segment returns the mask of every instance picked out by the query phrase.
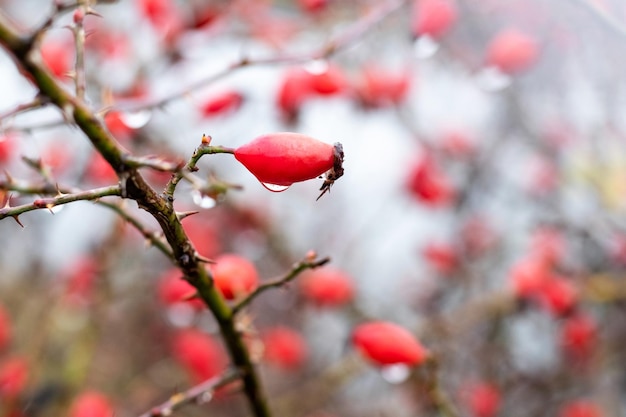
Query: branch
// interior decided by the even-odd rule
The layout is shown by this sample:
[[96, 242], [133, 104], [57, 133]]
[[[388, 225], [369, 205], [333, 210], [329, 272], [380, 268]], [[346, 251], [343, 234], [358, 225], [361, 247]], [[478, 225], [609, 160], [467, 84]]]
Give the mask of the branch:
[[180, 168], [168, 183], [165, 188], [164, 197], [173, 202], [175, 190], [179, 182], [185, 177], [187, 172], [194, 172], [198, 170], [197, 165], [202, 156], [209, 154], [225, 153], [234, 154], [234, 149], [217, 146], [210, 146], [211, 137], [203, 135], [202, 142], [200, 146], [196, 149], [187, 163], [181, 170]]
[[292, 281], [301, 273], [306, 270], [320, 267], [330, 262], [330, 258], [326, 257], [318, 260], [315, 259], [315, 255], [313, 252], [313, 256], [309, 256], [294, 265], [290, 271], [280, 278], [272, 280], [261, 285], [255, 290], [233, 307], [233, 314], [237, 313], [250, 303], [257, 297], [264, 292], [273, 288], [281, 287]]
[[86, 88], [85, 61], [84, 57], [85, 51], [85, 39], [84, 18], [87, 11], [87, 7], [85, 4], [85, 0], [79, 0], [79, 4], [74, 13], [74, 25], [72, 28], [75, 44], [75, 65], [74, 76], [76, 95], [77, 98], [84, 101]]
[[281, 64], [299, 63], [328, 58], [337, 52], [358, 41], [375, 25], [403, 6], [408, 0], [389, 0], [371, 11], [364, 17], [350, 26], [344, 31], [332, 38], [321, 47], [307, 53], [299, 54], [284, 54], [263, 58], [250, 59], [245, 57], [231, 64], [219, 72], [197, 81], [183, 89], [157, 100], [151, 101], [129, 102], [121, 103], [112, 108], [123, 111], [136, 111], [146, 109], [162, 108], [170, 102], [190, 94], [196, 90], [211, 84], [229, 75], [238, 70], [246, 67]]
[[171, 416], [173, 411], [187, 404], [194, 402], [202, 403], [205, 396], [210, 395], [217, 389], [226, 385], [241, 377], [240, 373], [236, 371], [231, 371], [219, 376], [213, 377], [185, 391], [172, 395], [169, 400], [158, 406], [154, 407], [149, 411], [139, 417], [162, 417]]
[[20, 215], [27, 212], [42, 209], [52, 209], [53, 207], [77, 201], [88, 200], [96, 200], [102, 197], [109, 196], [121, 196], [121, 189], [119, 185], [111, 186], [69, 194], [63, 194], [53, 198], [46, 198], [36, 199], [33, 203], [12, 207], [10, 207], [8, 200], [6, 206], [0, 209], [0, 220], [9, 217], [17, 218]]
[[0, 114], [0, 122], [4, 121], [4, 120], [22, 113], [32, 110], [40, 108], [46, 105], [46, 100], [39, 96], [38, 95], [35, 99], [30, 102], [21, 104], [4, 113]]

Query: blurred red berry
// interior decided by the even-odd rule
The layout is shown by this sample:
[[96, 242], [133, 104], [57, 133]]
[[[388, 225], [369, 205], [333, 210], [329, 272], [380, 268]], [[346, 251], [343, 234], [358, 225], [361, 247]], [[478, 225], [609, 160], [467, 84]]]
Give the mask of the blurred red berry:
[[577, 304], [579, 299], [579, 293], [574, 283], [570, 280], [564, 277], [553, 275], [545, 281], [539, 290], [538, 297], [539, 301], [543, 307], [556, 316], [563, 316], [571, 312]]
[[231, 300], [243, 295], [246, 295], [255, 290], [258, 285], [259, 278], [255, 266], [245, 258], [234, 254], [224, 254], [214, 259], [216, 263], [211, 266], [211, 270], [215, 284], [218, 289], [226, 299]]
[[200, 105], [201, 114], [205, 117], [213, 117], [234, 112], [240, 107], [244, 100], [244, 98], [242, 94], [236, 91], [231, 90], [227, 90], [214, 95], [210, 97]]
[[580, 360], [586, 360], [592, 355], [597, 343], [597, 335], [598, 331], [596, 322], [589, 315], [579, 312], [564, 319], [561, 328], [560, 337], [561, 345], [569, 357]]
[[496, 35], [492, 40], [488, 46], [486, 60], [488, 65], [493, 66], [508, 74], [515, 74], [527, 69], [534, 64], [538, 56], [538, 43], [533, 37], [516, 29], [506, 29]]
[[304, 362], [308, 355], [307, 345], [305, 339], [297, 332], [289, 328], [282, 326], [276, 326], [266, 331], [263, 336], [263, 340], [265, 348], [264, 353], [265, 360], [269, 363], [277, 366], [286, 370], [294, 370], [299, 368]]
[[472, 384], [465, 390], [465, 400], [471, 417], [493, 417], [497, 415], [501, 402], [501, 392], [499, 388], [493, 384], [488, 382], [477, 382]]
[[360, 78], [354, 88], [358, 99], [365, 108], [372, 108], [396, 105], [401, 104], [406, 98], [409, 92], [411, 84], [411, 75], [408, 70], [396, 71], [385, 69], [373, 64], [369, 64], [364, 68]]
[[74, 51], [71, 43], [56, 39], [47, 39], [43, 41], [41, 48], [41, 54], [43, 62], [49, 70], [55, 77], [60, 78], [66, 77], [73, 70], [73, 59]]
[[99, 152], [92, 152], [90, 160], [86, 168], [85, 174], [87, 179], [92, 182], [100, 185], [117, 183], [118, 179], [117, 174], [108, 162], [104, 158]]
[[235, 158], [240, 162], [262, 183], [283, 186], [289, 186], [293, 183], [315, 178], [333, 168], [335, 164], [335, 147], [331, 145], [302, 134], [287, 132], [281, 132], [261, 136], [235, 150]]
[[321, 267], [304, 274], [300, 281], [301, 292], [305, 298], [319, 305], [332, 307], [342, 305], [351, 301], [354, 297], [354, 283], [351, 277], [341, 270], [329, 267]]
[[5, 164], [9, 162], [13, 157], [15, 153], [16, 143], [16, 137], [11, 134], [0, 134], [0, 164]]
[[409, 191], [415, 198], [424, 203], [433, 206], [437, 206], [446, 205], [452, 202], [456, 193], [452, 184], [448, 178], [431, 157], [425, 156], [418, 161], [410, 170], [407, 186]]
[[308, 84], [312, 92], [322, 95], [328, 96], [340, 93], [345, 90], [347, 83], [346, 79], [342, 71], [339, 67], [332, 65], [327, 65], [320, 71], [307, 71], [309, 77]]
[[187, 371], [195, 382], [200, 382], [215, 376], [225, 369], [227, 362], [225, 355], [220, 346], [213, 338], [206, 334], [196, 330], [183, 330], [175, 335], [173, 339], [172, 351], [174, 359]]
[[305, 11], [311, 13], [318, 13], [324, 10], [328, 6], [329, 0], [298, 0], [299, 6]]
[[313, 93], [312, 89], [309, 83], [311, 79], [308, 73], [300, 67], [296, 67], [288, 70], [284, 75], [281, 83], [278, 88], [276, 104], [279, 110], [288, 121], [292, 122], [296, 119], [301, 108], [304, 103]]
[[153, 28], [154, 28], [169, 41], [170, 41], [180, 34], [183, 27], [182, 15], [175, 1], [171, 0], [137, 0], [137, 5], [142, 16], [149, 21]]
[[430, 242], [425, 247], [422, 252], [425, 259], [437, 273], [444, 275], [448, 275], [455, 271], [458, 267], [460, 262], [458, 250], [454, 245], [447, 243], [440, 243]]
[[577, 401], [572, 401], [565, 404], [559, 409], [558, 417], [601, 417], [604, 415], [598, 406], [593, 402], [589, 400], [575, 400]]
[[550, 272], [545, 263], [538, 259], [533, 257], [526, 257], [516, 263], [511, 269], [509, 273], [509, 279], [514, 293], [518, 298], [527, 299], [532, 297], [539, 293], [546, 281], [550, 279]]
[[4, 349], [10, 341], [12, 336], [12, 332], [11, 321], [8, 313], [5, 308], [0, 305], [0, 350]]
[[78, 260], [68, 267], [63, 274], [65, 277], [65, 293], [66, 299], [69, 303], [78, 304], [83, 304], [90, 301], [92, 297], [96, 280], [98, 276], [98, 265], [96, 260], [90, 257], [86, 257]]
[[8, 400], [17, 398], [24, 390], [27, 384], [30, 371], [30, 368], [26, 359], [21, 356], [12, 356], [3, 360], [0, 364], [0, 397]]
[[440, 145], [442, 150], [450, 156], [461, 159], [466, 158], [474, 154], [476, 150], [476, 147], [472, 140], [466, 133], [458, 130], [451, 130], [442, 134]]
[[451, 0], [415, 0], [413, 11], [412, 29], [413, 33], [416, 37], [427, 35], [436, 39], [444, 35], [455, 23], [458, 17], [458, 12], [455, 3]]
[[183, 228], [199, 253], [203, 256], [210, 258], [217, 256], [221, 251], [221, 245], [216, 227], [212, 223], [207, 222], [206, 218], [196, 217], [200, 215], [196, 215], [185, 219], [183, 222]]
[[69, 417], [114, 417], [114, 409], [109, 399], [101, 393], [96, 391], [87, 391], [80, 394], [72, 403], [69, 413]]
[[418, 365], [424, 362], [428, 356], [428, 352], [410, 332], [404, 328], [393, 323], [381, 321], [374, 321], [361, 324], [355, 328], [352, 335], [352, 343], [361, 354], [376, 364], [381, 366], [399, 364], [414, 366]]
[[105, 115], [104, 120], [107, 128], [115, 138], [121, 141], [126, 141], [132, 137], [134, 130], [132, 127], [130, 127], [125, 123], [121, 112], [117, 111], [110, 111]]
[[197, 309], [205, 308], [203, 302], [197, 298], [189, 298], [198, 292], [193, 286], [183, 279], [180, 270], [176, 268], [173, 268], [163, 274], [159, 281], [158, 288], [158, 293], [160, 301], [167, 306], [182, 302], [187, 303]]

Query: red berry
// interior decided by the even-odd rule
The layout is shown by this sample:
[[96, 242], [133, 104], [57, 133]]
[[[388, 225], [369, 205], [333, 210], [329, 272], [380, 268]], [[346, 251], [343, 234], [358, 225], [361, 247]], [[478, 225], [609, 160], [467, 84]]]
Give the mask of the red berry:
[[224, 254], [215, 259], [215, 264], [211, 266], [211, 269], [215, 285], [226, 299], [231, 300], [243, 295], [247, 295], [257, 287], [259, 279], [255, 266], [248, 260], [238, 255], [232, 254]]
[[159, 282], [158, 289], [159, 298], [164, 305], [169, 306], [174, 304], [184, 302], [189, 304], [198, 309], [201, 309], [205, 306], [201, 300], [196, 298], [190, 299], [197, 291], [192, 285], [182, 278], [180, 270], [173, 268], [166, 272], [161, 278]]
[[429, 263], [439, 274], [448, 275], [455, 271], [455, 270], [459, 265], [459, 255], [457, 249], [452, 244], [446, 243], [434, 243], [432, 242], [427, 244], [422, 253], [424, 257]]
[[13, 356], [4, 360], [0, 365], [0, 398], [13, 399], [19, 396], [24, 390], [28, 381], [29, 371], [29, 365], [25, 358], [18, 356]]
[[176, 334], [173, 340], [173, 356], [187, 371], [195, 382], [200, 382], [215, 376], [221, 372], [226, 367], [226, 358], [218, 343], [208, 335], [195, 330], [185, 330]]
[[352, 341], [355, 347], [367, 358], [376, 364], [381, 366], [397, 364], [414, 365], [418, 365], [424, 362], [428, 356], [428, 352], [410, 332], [404, 328], [393, 323], [381, 321], [374, 321], [357, 326], [353, 332]]
[[240, 107], [243, 102], [244, 98], [242, 94], [236, 91], [229, 90], [221, 92], [220, 93], [210, 97], [200, 106], [203, 116], [208, 117], [212, 117], [229, 113], [236, 111]]
[[97, 184], [117, 183], [118, 179], [117, 174], [111, 166], [99, 152], [93, 152], [90, 160], [87, 166], [85, 174], [89, 180]]
[[572, 401], [565, 404], [561, 407], [558, 416], [561, 417], [602, 417], [603, 415], [600, 409], [596, 404], [591, 401], [587, 400], [575, 400], [577, 401]]
[[66, 278], [65, 287], [65, 295], [69, 303], [79, 304], [83, 304], [91, 300], [96, 280], [98, 276], [98, 266], [96, 260], [92, 258], [82, 258], [71, 265], [64, 274]]
[[547, 280], [543, 284], [539, 291], [538, 297], [543, 306], [551, 313], [557, 316], [563, 316], [571, 312], [578, 302], [579, 298], [579, 293], [573, 282], [564, 277], [553, 275]]
[[365, 107], [381, 107], [401, 104], [407, 96], [411, 85], [411, 75], [409, 71], [405, 70], [399, 72], [395, 72], [373, 65], [369, 65], [364, 68], [361, 78], [355, 88], [357, 96], [361, 103]]
[[312, 89], [309, 83], [311, 79], [308, 73], [303, 69], [298, 67], [289, 69], [285, 74], [281, 84], [279, 86], [276, 103], [283, 116], [289, 121], [293, 121], [296, 119], [300, 109], [306, 99], [310, 97], [313, 93]]
[[354, 296], [354, 284], [352, 278], [341, 270], [328, 267], [321, 267], [305, 274], [301, 279], [301, 290], [304, 297], [321, 306], [339, 306], [350, 302]]
[[439, 38], [445, 34], [456, 21], [458, 16], [457, 8], [452, 0], [416, 0], [413, 11], [412, 29], [415, 36], [428, 35], [433, 38]]
[[0, 135], [0, 164], [4, 164], [9, 162], [12, 158], [15, 152], [15, 148], [16, 142], [15, 136], [10, 134]]
[[432, 206], [444, 205], [448, 204], [454, 199], [455, 191], [450, 181], [431, 157], [426, 156], [419, 160], [413, 167], [410, 173], [407, 186], [412, 195], [422, 202]]
[[328, 0], [298, 0], [300, 7], [305, 11], [311, 13], [317, 13], [322, 11], [326, 8], [328, 4]]
[[312, 91], [318, 94], [327, 96], [341, 93], [346, 87], [346, 80], [344, 75], [340, 68], [329, 64], [324, 70], [317, 72], [308, 72], [309, 76], [308, 84]]
[[575, 359], [584, 360], [589, 358], [593, 352], [597, 342], [597, 324], [588, 314], [578, 313], [566, 318], [562, 324], [560, 336], [561, 344], [563, 348], [569, 355]]
[[520, 72], [530, 67], [536, 61], [538, 54], [538, 44], [534, 38], [516, 29], [507, 29], [497, 34], [489, 44], [487, 52], [487, 64], [496, 67], [505, 73], [512, 74]]
[[509, 280], [512, 286], [514, 294], [519, 298], [527, 299], [534, 296], [540, 291], [544, 284], [550, 277], [549, 271], [546, 265], [538, 259], [533, 257], [528, 257], [521, 260], [514, 265], [509, 273]]
[[6, 310], [0, 305], [0, 350], [4, 349], [10, 341], [12, 336], [12, 332], [11, 323], [9, 316]]
[[501, 393], [498, 387], [488, 382], [472, 383], [465, 393], [466, 402], [472, 417], [491, 417], [496, 416], [500, 407], [501, 399]]
[[130, 127], [125, 123], [121, 112], [117, 111], [110, 111], [105, 115], [104, 120], [107, 128], [116, 139], [123, 141], [130, 139], [133, 135], [134, 129]]
[[294, 370], [300, 367], [306, 359], [308, 354], [307, 344], [304, 339], [298, 332], [283, 326], [277, 326], [265, 332], [263, 339], [265, 348], [264, 353], [264, 357], [267, 362], [287, 370]]
[[72, 68], [73, 54], [73, 50], [70, 43], [54, 39], [50, 39], [44, 41], [41, 47], [41, 54], [43, 62], [50, 71], [55, 77], [60, 78], [67, 76]]
[[70, 417], [110, 417], [114, 416], [114, 410], [108, 398], [100, 392], [94, 391], [86, 391], [79, 395], [72, 403], [69, 414]]
[[283, 186], [289, 186], [293, 183], [315, 178], [332, 169], [336, 165], [335, 147], [331, 145], [302, 134], [286, 132], [268, 134], [257, 138], [251, 142], [236, 149], [234, 153], [236, 159], [240, 162], [262, 183]]

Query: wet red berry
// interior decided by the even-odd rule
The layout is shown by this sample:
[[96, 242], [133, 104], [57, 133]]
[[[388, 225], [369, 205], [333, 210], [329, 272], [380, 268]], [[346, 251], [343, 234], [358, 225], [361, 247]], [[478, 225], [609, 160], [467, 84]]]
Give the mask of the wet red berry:
[[210, 378], [220, 373], [226, 367], [226, 358], [219, 344], [212, 338], [206, 334], [196, 330], [187, 330], [177, 333], [174, 338], [172, 347], [173, 356], [186, 370], [190, 375], [194, 381], [199, 382]]
[[79, 395], [73, 402], [70, 409], [69, 417], [110, 417], [114, 415], [113, 407], [109, 399], [101, 393], [96, 391], [87, 391]]
[[414, 7], [413, 12], [412, 30], [415, 36], [427, 35], [433, 38], [438, 38], [444, 35], [456, 21], [458, 17], [458, 13], [456, 6], [452, 0], [417, 0]]
[[536, 60], [538, 56], [538, 45], [535, 39], [529, 35], [516, 29], [506, 29], [495, 36], [488, 46], [487, 55], [487, 64], [495, 67], [505, 73], [510, 74], [518, 73], [529, 68]]
[[301, 279], [301, 292], [305, 298], [321, 306], [339, 306], [349, 302], [354, 298], [354, 283], [351, 277], [344, 272], [334, 268], [326, 267], [322, 267], [306, 273]]
[[263, 336], [263, 340], [265, 348], [264, 353], [264, 357], [267, 362], [287, 370], [293, 370], [299, 368], [307, 358], [308, 352], [306, 341], [299, 333], [289, 328], [282, 326], [277, 326], [266, 331]]

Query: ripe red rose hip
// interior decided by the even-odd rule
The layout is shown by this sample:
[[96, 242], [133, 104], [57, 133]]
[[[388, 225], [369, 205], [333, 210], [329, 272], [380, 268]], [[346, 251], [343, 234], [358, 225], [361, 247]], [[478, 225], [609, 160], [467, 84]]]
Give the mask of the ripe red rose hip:
[[277, 366], [286, 370], [296, 370], [303, 364], [307, 357], [308, 353], [307, 345], [305, 339], [297, 332], [287, 327], [281, 326], [277, 326], [266, 331], [263, 337], [264, 347], [265, 345], [264, 357], [267, 362]]
[[70, 411], [70, 417], [109, 417], [114, 415], [113, 407], [107, 397], [100, 393], [95, 391], [86, 391], [77, 397], [72, 404]]
[[400, 364], [415, 366], [424, 362], [427, 358], [428, 352], [412, 334], [406, 329], [400, 326], [390, 322], [380, 321], [375, 321], [362, 324], [356, 327], [353, 332], [352, 339], [353, 344], [363, 355], [374, 363], [382, 366]]
[[349, 302], [354, 298], [354, 284], [352, 278], [341, 270], [327, 267], [323, 267], [309, 272], [302, 277], [301, 282], [301, 290], [304, 297], [321, 306], [339, 306]]
[[[235, 150], [234, 155], [262, 184], [288, 187], [294, 183], [316, 178], [326, 172], [326, 180], [321, 188], [324, 192], [328, 190], [334, 181], [343, 175], [343, 150], [341, 144], [331, 145], [302, 134], [287, 132], [281, 132], [261, 136]], [[273, 191], [277, 191], [269, 187]]]
[[487, 56], [487, 64], [497, 68], [507, 74], [519, 73], [533, 65], [537, 58], [538, 54], [538, 45], [535, 39], [529, 35], [516, 29], [506, 29], [495, 36], [488, 47]]
[[215, 259], [215, 264], [211, 268], [215, 285], [226, 299], [232, 300], [239, 296], [248, 294], [253, 291], [257, 287], [259, 279], [255, 266], [248, 260], [240, 256], [233, 254], [224, 254]]
[[420, 0], [415, 3], [413, 14], [412, 30], [415, 36], [429, 35], [434, 38], [438, 38], [444, 35], [457, 20], [458, 14], [456, 7], [452, 0]]

